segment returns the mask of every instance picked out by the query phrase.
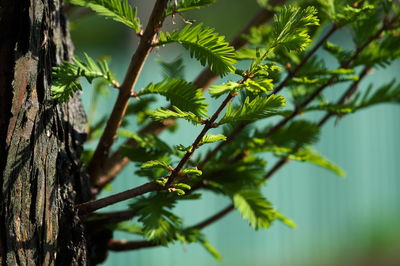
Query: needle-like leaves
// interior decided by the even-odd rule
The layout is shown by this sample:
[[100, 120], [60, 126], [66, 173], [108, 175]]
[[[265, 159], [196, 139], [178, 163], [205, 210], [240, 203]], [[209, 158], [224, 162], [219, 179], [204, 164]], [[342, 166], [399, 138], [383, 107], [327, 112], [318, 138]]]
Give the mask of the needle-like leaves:
[[114, 20], [122, 23], [134, 30], [136, 32], [140, 32], [140, 25], [139, 21], [137, 17], [137, 12], [136, 8], [132, 8], [128, 2], [128, 0], [67, 0], [72, 4], [90, 8], [94, 11], [101, 15]]
[[181, 110], [191, 112], [199, 116], [206, 116], [207, 108], [208, 105], [204, 101], [206, 98], [202, 96], [201, 89], [196, 88], [193, 84], [184, 80], [178, 79], [164, 79], [163, 81], [155, 84], [151, 83], [145, 88], [138, 92], [138, 96], [149, 94], [159, 94], [165, 96], [171, 103], [173, 105], [177, 107]]
[[212, 4], [216, 2], [218, 0], [180, 0], [177, 5], [173, 2], [168, 6], [166, 14], [167, 16], [175, 13], [179, 13], [195, 9], [199, 9], [203, 7], [205, 7]]
[[109, 68], [108, 64], [106, 60], [100, 60], [96, 62], [86, 54], [84, 54], [85, 61], [81, 60], [77, 58], [74, 58], [72, 63], [70, 62], [64, 62], [63, 64], [53, 68], [53, 76], [52, 97], [59, 100], [61, 102], [65, 102], [78, 90], [82, 90], [81, 84], [76, 80], [80, 77], [84, 77], [91, 83], [93, 79], [98, 78], [102, 78], [108, 82], [112, 86], [117, 87], [119, 86], [118, 82], [114, 78]]
[[173, 110], [162, 108], [160, 108], [152, 112], [151, 115], [154, 120], [159, 121], [169, 119], [176, 119], [181, 118], [186, 120], [196, 125], [202, 122], [202, 118], [198, 116], [191, 112], [185, 112], [181, 110], [177, 107], [176, 106], [172, 106]]
[[235, 68], [234, 65], [236, 62], [234, 48], [230, 46], [225, 40], [223, 36], [219, 36], [214, 30], [214, 29], [203, 26], [203, 24], [199, 24], [195, 26], [189, 25], [179, 31], [175, 31], [171, 33], [160, 33], [158, 45], [164, 45], [170, 43], [180, 43], [184, 47], [190, 51], [190, 56], [198, 59], [203, 66], [208, 65], [211, 71], [222, 76], [226, 75], [228, 73], [234, 72]]
[[282, 96], [276, 95], [272, 95], [267, 98], [262, 97], [258, 96], [252, 100], [247, 96], [244, 103], [233, 108], [230, 104], [224, 117], [220, 120], [219, 124], [232, 123], [239, 121], [252, 121], [264, 118], [275, 115], [277, 110], [282, 107], [285, 106], [286, 102], [285, 98]]
[[240, 213], [244, 219], [248, 221], [251, 226], [256, 229], [264, 228], [268, 228], [271, 224], [275, 218], [275, 212], [271, 205], [258, 190], [246, 190], [235, 194], [233, 197], [233, 203], [235, 207]]
[[281, 10], [279, 15], [275, 16], [274, 21], [274, 32], [275, 39], [273, 43], [272, 47], [277, 47], [279, 44], [289, 50], [300, 51], [304, 50], [312, 40], [308, 33], [308, 27], [313, 25], [318, 26], [319, 24], [319, 20], [317, 16], [316, 17], [317, 11], [315, 8], [310, 6], [304, 9], [302, 9], [292, 6], [284, 6]]

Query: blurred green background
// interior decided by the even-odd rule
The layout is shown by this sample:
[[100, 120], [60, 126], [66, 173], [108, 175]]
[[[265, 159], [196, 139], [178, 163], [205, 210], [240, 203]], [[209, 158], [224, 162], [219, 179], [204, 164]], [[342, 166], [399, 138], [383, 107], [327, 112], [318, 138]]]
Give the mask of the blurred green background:
[[[198, 244], [186, 246], [179, 244], [167, 248], [161, 247], [121, 253], [110, 253], [105, 265], [220, 265], [239, 266], [260, 265], [400, 265], [400, 168], [398, 152], [400, 148], [400, 106], [386, 105], [366, 110], [344, 118], [337, 125], [333, 119], [323, 129], [317, 149], [347, 171], [346, 179], [340, 179], [329, 172], [311, 165], [293, 162], [287, 165], [271, 179], [264, 191], [268, 199], [283, 213], [297, 223], [297, 229], [290, 229], [277, 222], [269, 229], [256, 232], [243, 221], [238, 213], [231, 213], [218, 223], [208, 227], [205, 231], [210, 242], [219, 250], [223, 257], [222, 261], [216, 261]], [[126, 68], [138, 42], [137, 38], [123, 26], [82, 11], [72, 13], [71, 22], [72, 36], [78, 56], [84, 51], [94, 58], [106, 55], [112, 57], [111, 66], [118, 79], [122, 80]], [[185, 15], [190, 19], [195, 19], [215, 28], [229, 39], [258, 11], [257, 1], [219, 0], [216, 5]], [[194, 79], [202, 68], [197, 62], [189, 58], [187, 53], [177, 47], [172, 47], [153, 52], [145, 67], [137, 88], [144, 87], [147, 83], [162, 80], [161, 70], [155, 59], [160, 58], [167, 61], [182, 55], [186, 63], [186, 77], [190, 80]], [[186, 224], [190, 225], [204, 219], [226, 205], [228, 201], [224, 198], [206, 194], [201, 201], [180, 203], [176, 211], [183, 216]], [[183, 123], [175, 135], [165, 131], [162, 138], [172, 144], [190, 144], [199, 129]], [[379, 86], [399, 75], [400, 64], [398, 62], [385, 70], [377, 69], [360, 86], [365, 87], [371, 82]], [[133, 168], [128, 167], [112, 185], [112, 191], [105, 191], [101, 196], [121, 191], [144, 182], [141, 178], [132, 177]], [[154, 0], [137, 1], [141, 23], [145, 25]], [[110, 89], [110, 97], [102, 101], [94, 119], [98, 119], [111, 109], [116, 92]], [[345, 31], [334, 35], [333, 42], [349, 44], [349, 33]], [[93, 96], [87, 84], [82, 96], [87, 111]], [[130, 235], [115, 233], [114, 238], [134, 239]], [[177, 28], [168, 17], [165, 29]], [[347, 85], [342, 85], [331, 94], [338, 95]], [[127, 203], [121, 203], [111, 209], [123, 209]]]

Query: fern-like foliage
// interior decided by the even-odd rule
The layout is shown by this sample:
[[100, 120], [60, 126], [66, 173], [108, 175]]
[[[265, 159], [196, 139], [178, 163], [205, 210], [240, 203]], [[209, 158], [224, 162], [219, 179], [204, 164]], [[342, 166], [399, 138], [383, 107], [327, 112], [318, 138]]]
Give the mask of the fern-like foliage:
[[208, 134], [204, 136], [199, 144], [199, 145], [203, 145], [209, 143], [213, 143], [219, 141], [226, 141], [226, 136], [221, 134], [214, 135], [210, 134]]
[[293, 149], [285, 147], [272, 146], [270, 151], [273, 151], [276, 156], [283, 157], [289, 157], [289, 159], [295, 160], [303, 162], [308, 162], [326, 169], [336, 174], [341, 177], [345, 177], [345, 171], [337, 165], [326, 158], [310, 147], [306, 146], [300, 149], [294, 151]]
[[167, 16], [172, 14], [177, 13], [183, 12], [195, 9], [200, 9], [200, 8], [208, 6], [216, 2], [218, 0], [180, 0], [177, 4], [173, 3], [172, 3], [168, 6], [166, 14]]
[[220, 120], [219, 124], [232, 123], [239, 121], [251, 121], [260, 119], [275, 115], [278, 109], [286, 105], [286, 99], [282, 96], [276, 95], [272, 95], [266, 98], [259, 96], [250, 101], [250, 97], [246, 97], [242, 104], [233, 108], [231, 104], [229, 105], [226, 113], [224, 117]]
[[106, 60], [100, 60], [96, 62], [86, 54], [84, 54], [85, 61], [79, 59], [75, 57], [72, 62], [65, 62], [61, 65], [54, 67], [52, 75], [53, 79], [52, 92], [52, 97], [59, 100], [60, 102], [64, 102], [68, 101], [70, 97], [72, 97], [75, 92], [82, 89], [81, 85], [77, 79], [80, 77], [85, 77], [90, 84], [95, 78], [102, 78], [115, 87], [120, 86], [113, 76], [109, 68], [108, 64]]
[[179, 43], [189, 50], [191, 57], [198, 59], [203, 66], [208, 65], [211, 71], [222, 76], [226, 75], [228, 73], [234, 72], [235, 68], [233, 65], [236, 63], [234, 47], [232, 47], [225, 41], [223, 36], [219, 36], [214, 30], [214, 29], [203, 26], [203, 24], [199, 24], [195, 26], [191, 25], [185, 26], [182, 30], [169, 33], [160, 33], [158, 45], [164, 45], [170, 43]]
[[132, 203], [130, 207], [137, 213], [139, 217], [138, 219], [143, 225], [142, 231], [147, 239], [166, 246], [171, 240], [174, 240], [182, 225], [182, 220], [170, 211], [176, 205], [176, 199], [173, 197], [162, 193], [160, 194], [156, 194], [145, 198], [141, 198]]
[[114, 20], [115, 21], [120, 22], [124, 24], [132, 29], [136, 32], [140, 32], [140, 23], [137, 17], [137, 12], [136, 8], [132, 8], [128, 2], [128, 0], [67, 0], [72, 4], [90, 8], [94, 11], [101, 15]]
[[214, 98], [218, 98], [224, 94], [230, 92], [236, 92], [240, 90], [243, 86], [243, 85], [236, 82], [229, 81], [229, 82], [224, 83], [219, 85], [215, 85], [210, 87], [209, 90], [210, 95]]
[[235, 207], [240, 213], [244, 219], [248, 221], [251, 226], [256, 229], [264, 228], [268, 228], [271, 224], [275, 218], [275, 212], [271, 205], [265, 198], [258, 190], [245, 190], [240, 192], [233, 195], [233, 203]]
[[395, 80], [383, 85], [374, 92], [372, 92], [372, 85], [368, 87], [366, 91], [362, 93], [358, 93], [351, 102], [348, 103], [347, 106], [352, 107], [354, 111], [366, 108], [375, 105], [385, 103], [400, 103], [400, 84], [396, 84]]
[[145, 88], [138, 92], [138, 96], [149, 94], [159, 94], [165, 96], [171, 103], [173, 105], [177, 107], [183, 111], [191, 112], [199, 116], [206, 116], [207, 108], [208, 105], [204, 101], [206, 98], [202, 96], [201, 89], [196, 88], [193, 84], [184, 80], [178, 79], [165, 79], [160, 82], [155, 84], [151, 83]]
[[203, 120], [202, 118], [191, 112], [186, 112], [181, 110], [177, 107], [176, 106], [172, 106], [173, 110], [164, 108], [160, 108], [156, 110], [151, 113], [152, 118], [157, 121], [160, 121], [168, 119], [177, 119], [179, 118], [184, 119], [196, 125], [202, 122]]
[[[306, 145], [310, 145], [317, 142], [319, 138], [320, 129], [316, 124], [306, 120], [296, 120], [288, 125], [276, 131], [273, 135], [266, 139], [264, 136], [268, 129], [264, 130], [257, 130], [255, 134], [254, 133], [255, 143], [254, 148], [256, 149], [261, 147], [265, 145], [269, 145], [273, 144], [282, 147], [294, 147]], [[265, 140], [262, 143], [261, 140]]]
[[274, 21], [274, 31], [273, 31], [275, 39], [271, 47], [282, 46], [289, 50], [300, 51], [304, 50], [311, 41], [311, 37], [308, 33], [308, 27], [313, 25], [318, 26], [319, 24], [319, 20], [317, 16], [316, 17], [317, 11], [314, 7], [309, 7], [302, 9], [292, 6], [284, 6], [281, 10], [279, 15], [275, 16]]

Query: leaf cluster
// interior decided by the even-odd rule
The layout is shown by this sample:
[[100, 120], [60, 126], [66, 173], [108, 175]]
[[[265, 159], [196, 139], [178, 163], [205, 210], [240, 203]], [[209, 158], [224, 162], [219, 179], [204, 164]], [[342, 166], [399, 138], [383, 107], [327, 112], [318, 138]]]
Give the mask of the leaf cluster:
[[107, 61], [104, 59], [97, 61], [95, 61], [85, 53], [84, 56], [84, 60], [80, 60], [79, 58], [75, 57], [72, 62], [64, 62], [62, 65], [54, 67], [52, 75], [53, 79], [52, 92], [52, 97], [59, 100], [60, 102], [64, 102], [68, 101], [70, 97], [72, 97], [75, 92], [82, 89], [81, 85], [77, 79], [80, 77], [85, 77], [90, 84], [95, 78], [101, 78], [103, 79], [115, 87], [120, 86], [113, 76], [109, 68]]
[[219, 36], [214, 29], [203, 26], [203, 24], [199, 24], [197, 25], [187, 25], [181, 30], [170, 33], [165, 33], [161, 32], [159, 38], [158, 45], [164, 45], [170, 43], [180, 43], [182, 46], [190, 51], [190, 56], [198, 59], [203, 66], [207, 65], [213, 72], [222, 76], [226, 75], [228, 73], [234, 72], [235, 68], [233, 65], [236, 63], [234, 48], [230, 46], [225, 40], [223, 36]]
[[128, 0], [67, 0], [72, 4], [84, 7], [88, 7], [100, 15], [114, 20], [124, 24], [136, 32], [140, 32], [140, 23], [137, 17], [137, 9], [130, 6]]

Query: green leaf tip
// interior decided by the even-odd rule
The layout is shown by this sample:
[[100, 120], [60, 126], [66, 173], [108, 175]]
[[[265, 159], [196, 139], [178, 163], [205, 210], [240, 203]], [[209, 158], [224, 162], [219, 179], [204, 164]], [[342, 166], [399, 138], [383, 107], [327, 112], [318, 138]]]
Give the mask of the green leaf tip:
[[255, 190], [246, 190], [235, 194], [233, 197], [233, 203], [235, 207], [240, 213], [244, 219], [248, 221], [251, 226], [256, 229], [265, 228], [269, 228], [271, 224], [275, 218], [275, 211], [270, 204], [259, 191]]
[[124, 24], [136, 32], [140, 32], [140, 23], [137, 17], [137, 9], [130, 6], [128, 0], [66, 0], [74, 5], [78, 5], [83, 7], [87, 7], [98, 13], [98, 14], [107, 18], [111, 18], [113, 20]]
[[171, 79], [167, 78], [162, 81], [155, 84], [151, 83], [145, 87], [145, 88], [138, 92], [138, 96], [150, 94], [157, 94], [165, 96], [171, 103], [173, 105], [179, 108], [180, 110], [194, 113], [198, 116], [207, 116], [207, 108], [208, 104], [203, 101], [207, 98], [202, 96], [201, 90], [196, 87], [191, 83], [181, 79], [177, 78]]
[[219, 124], [230, 123], [234, 123], [238, 121], [252, 121], [272, 116], [277, 114], [278, 109], [286, 105], [286, 101], [283, 96], [275, 95], [275, 94], [268, 97], [269, 98], [259, 96], [255, 97], [252, 101], [249, 97], [246, 97], [242, 105], [237, 106], [233, 109], [231, 104], [229, 105], [226, 113], [224, 117], [220, 120]]
[[115, 87], [119, 87], [118, 83], [115, 79], [109, 68], [107, 61], [103, 59], [96, 61], [94, 60], [85, 53], [84, 54], [84, 60], [80, 60], [79, 58], [75, 57], [71, 62], [67, 62], [67, 61], [60, 65], [53, 68], [52, 76], [53, 78], [52, 91], [51, 95], [53, 99], [57, 99], [61, 102], [67, 102], [73, 95], [77, 91], [82, 89], [81, 85], [77, 79], [80, 77], [85, 77], [90, 84], [95, 78], [101, 78], [108, 82], [111, 85]]
[[172, 3], [168, 6], [167, 10], [166, 15], [172, 15], [175, 13], [179, 13], [184, 12], [195, 9], [199, 9], [210, 5], [216, 2], [218, 0], [182, 0], [177, 3]]
[[227, 137], [225, 135], [219, 134], [216, 135], [208, 134], [203, 137], [199, 144], [200, 146], [208, 143], [212, 143], [220, 141], [226, 141], [227, 139]]
[[235, 70], [234, 64], [237, 62], [235, 58], [236, 57], [234, 48], [230, 46], [225, 40], [223, 36], [219, 36], [214, 29], [203, 26], [203, 24], [199, 24], [195, 26], [189, 24], [179, 31], [175, 31], [171, 33], [165, 33], [161, 32], [158, 45], [164, 45], [170, 43], [179, 43], [184, 47], [189, 50], [190, 56], [198, 59], [203, 66], [208, 65], [211, 71], [224, 77], [228, 73], [233, 73]]

